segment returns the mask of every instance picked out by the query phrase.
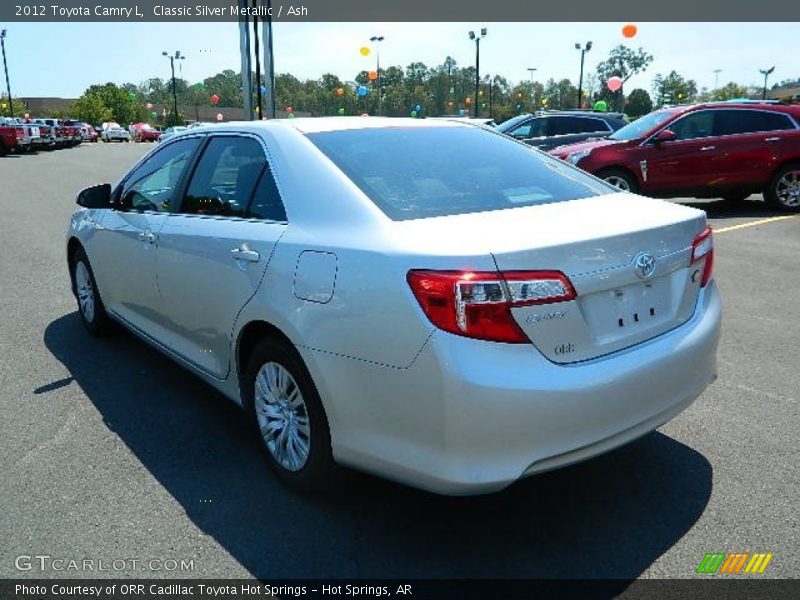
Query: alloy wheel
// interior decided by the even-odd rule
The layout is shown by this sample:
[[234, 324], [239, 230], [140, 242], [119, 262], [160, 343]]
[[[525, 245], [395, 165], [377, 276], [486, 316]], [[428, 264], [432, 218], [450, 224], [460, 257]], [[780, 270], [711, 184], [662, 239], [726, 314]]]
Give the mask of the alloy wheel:
[[630, 191], [630, 187], [628, 183], [624, 178], [614, 175], [610, 175], [605, 178], [605, 181], [611, 185], [616, 187], [624, 191]]
[[94, 291], [90, 274], [87, 267], [83, 261], [78, 261], [75, 268], [75, 287], [79, 305], [82, 314], [86, 321], [91, 323], [94, 319], [95, 311]]
[[778, 201], [781, 205], [792, 208], [800, 207], [800, 169], [793, 169], [786, 172], [775, 184], [775, 194]]

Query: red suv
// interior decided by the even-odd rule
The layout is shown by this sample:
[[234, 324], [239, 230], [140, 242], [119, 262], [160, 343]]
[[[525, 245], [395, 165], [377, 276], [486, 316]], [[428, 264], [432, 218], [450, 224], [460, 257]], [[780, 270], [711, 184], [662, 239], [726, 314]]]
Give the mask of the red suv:
[[800, 211], [800, 106], [752, 102], [748, 103], [721, 102], [663, 109], [646, 115], [603, 139], [553, 148], [550, 153], [579, 167], [624, 190], [659, 197], [687, 197], [709, 198], [718, 197], [737, 202], [754, 193], [761, 193], [774, 208], [790, 211]]

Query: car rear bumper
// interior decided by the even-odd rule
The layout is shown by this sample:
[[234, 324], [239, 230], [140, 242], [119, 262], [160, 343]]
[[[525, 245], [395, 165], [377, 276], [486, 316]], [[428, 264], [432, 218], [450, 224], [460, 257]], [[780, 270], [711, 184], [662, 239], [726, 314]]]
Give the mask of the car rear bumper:
[[680, 327], [636, 346], [599, 359], [566, 365], [555, 365], [530, 345], [495, 344], [436, 331], [409, 368], [399, 369], [303, 350], [322, 395], [330, 421], [334, 455], [339, 462], [434, 492], [453, 495], [483, 493], [502, 489], [520, 478], [590, 458], [636, 439], [666, 422], [690, 405], [717, 375], [716, 355], [721, 323], [721, 302], [713, 280], [700, 294], [694, 316]]

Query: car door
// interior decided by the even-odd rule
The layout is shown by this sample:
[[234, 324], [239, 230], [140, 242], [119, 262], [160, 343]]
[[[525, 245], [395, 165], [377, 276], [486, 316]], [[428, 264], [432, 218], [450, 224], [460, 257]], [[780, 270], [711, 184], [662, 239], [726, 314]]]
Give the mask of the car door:
[[782, 149], [781, 142], [790, 131], [795, 129], [794, 123], [786, 114], [755, 109], [717, 109], [715, 121], [716, 147], [713, 168], [718, 178], [717, 182], [720, 187], [739, 188], [763, 185], [767, 182], [775, 166], [780, 160]]
[[231, 335], [237, 315], [258, 288], [276, 243], [286, 228], [285, 211], [262, 144], [258, 138], [241, 134], [212, 136], [204, 148], [186, 188], [186, 192], [177, 211], [169, 216], [159, 234], [158, 259], [158, 284], [169, 325], [170, 347], [185, 359], [212, 376], [221, 379], [227, 375], [230, 362]]
[[552, 116], [547, 119], [548, 124], [547, 131], [548, 137], [540, 147], [545, 151], [555, 147], [582, 141], [595, 136], [599, 137], [610, 134], [611, 130], [602, 119], [591, 117], [568, 115], [570, 116]]
[[116, 189], [112, 198], [112, 209], [106, 211], [99, 223], [91, 242], [91, 260], [106, 308], [146, 334], [156, 337], [163, 327], [162, 306], [156, 283], [156, 250], [158, 246], [158, 234], [177, 199], [176, 195], [190, 161], [202, 141], [199, 137], [179, 140], [160, 149], [135, 168]]
[[675, 193], [716, 184], [717, 176], [711, 167], [716, 149], [716, 140], [714, 136], [714, 110], [698, 110], [690, 112], [670, 123], [668, 127], [676, 136], [674, 141], [655, 142], [652, 136], [646, 140], [632, 153], [639, 168], [642, 181], [642, 190], [646, 193]]

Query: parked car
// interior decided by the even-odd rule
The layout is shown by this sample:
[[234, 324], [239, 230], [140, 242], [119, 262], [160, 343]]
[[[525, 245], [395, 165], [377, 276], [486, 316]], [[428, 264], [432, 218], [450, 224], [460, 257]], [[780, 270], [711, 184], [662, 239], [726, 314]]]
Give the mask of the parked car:
[[610, 135], [607, 139], [593, 141], [556, 148], [551, 153], [627, 191], [661, 197], [723, 198], [737, 203], [753, 193], [763, 193], [767, 202], [775, 208], [788, 211], [800, 211], [800, 107], [768, 103], [761, 104], [720, 102], [670, 108], [653, 112]]
[[132, 131], [131, 135], [134, 142], [156, 142], [161, 134], [159, 130], [146, 123], [138, 123], [131, 126]]
[[498, 125], [496, 129], [501, 132], [542, 150], [548, 150], [557, 146], [595, 138], [602, 138], [629, 124], [622, 113], [582, 110], [578, 111], [545, 111], [535, 114], [526, 114], [514, 117]]
[[97, 142], [99, 135], [95, 130], [94, 127], [84, 122], [76, 120], [68, 120], [64, 122], [66, 126], [74, 127], [76, 129], [81, 141], [92, 142]]
[[159, 136], [158, 141], [161, 142], [168, 140], [178, 134], [187, 131], [189, 128], [185, 126], [172, 126], [167, 128], [163, 130]]
[[626, 194], [572, 166], [481, 127], [433, 119], [339, 117], [238, 123], [200, 128], [159, 144], [114, 185], [104, 184], [80, 192], [67, 237], [67, 258], [80, 316], [89, 333], [101, 335], [119, 323], [244, 407], [267, 460], [279, 478], [303, 488], [324, 482], [337, 462], [440, 493], [464, 494], [499, 490], [520, 478], [581, 461], [631, 441], [662, 425], [686, 408], [715, 377], [721, 306], [712, 273], [713, 239], [702, 210]]
[[43, 142], [40, 135], [40, 130], [37, 125], [26, 121], [20, 118], [1, 117], [0, 123], [7, 126], [16, 128], [22, 131], [22, 137], [18, 136], [15, 148], [16, 151], [23, 152], [32, 151], [42, 146]]
[[117, 141], [122, 142], [130, 142], [131, 137], [128, 131], [115, 123], [105, 123], [100, 135], [102, 141], [107, 142]]

